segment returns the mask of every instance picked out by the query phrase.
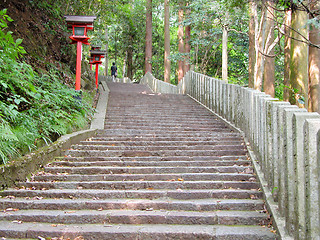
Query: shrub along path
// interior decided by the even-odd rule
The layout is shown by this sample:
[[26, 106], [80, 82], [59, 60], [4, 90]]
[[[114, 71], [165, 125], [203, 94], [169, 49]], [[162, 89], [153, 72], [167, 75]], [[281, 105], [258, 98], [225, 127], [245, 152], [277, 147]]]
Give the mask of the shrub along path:
[[153, 94], [145, 85], [109, 83], [110, 93], [105, 128], [94, 137], [73, 146], [62, 159], [57, 159], [32, 177], [31, 182], [20, 182], [17, 189], [9, 189], [0, 193], [0, 237], [16, 239], [22, 238], [46, 239], [63, 237], [73, 239], [226, 239], [275, 239], [275, 235], [268, 227], [269, 221], [257, 180], [254, 173], [241, 135], [227, 125], [221, 120], [186, 96], [163, 94]]

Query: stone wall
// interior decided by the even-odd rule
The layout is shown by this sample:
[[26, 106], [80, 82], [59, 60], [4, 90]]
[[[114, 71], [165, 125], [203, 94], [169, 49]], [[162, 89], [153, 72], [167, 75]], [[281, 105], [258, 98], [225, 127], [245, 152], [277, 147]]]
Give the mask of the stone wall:
[[140, 82], [149, 85], [154, 92], [187, 94], [208, 108], [244, 133], [257, 170], [261, 171], [263, 181], [262, 188], [269, 192], [269, 205], [274, 210], [271, 214], [279, 216], [278, 228], [281, 232], [281, 224], [283, 230], [282, 237], [287, 233], [296, 239], [320, 239], [320, 135], [320, 115], [316, 113], [309, 113], [305, 110], [271, 97], [262, 92], [248, 88], [226, 83], [223, 81], [190, 71], [177, 87], [156, 79], [149, 73]]

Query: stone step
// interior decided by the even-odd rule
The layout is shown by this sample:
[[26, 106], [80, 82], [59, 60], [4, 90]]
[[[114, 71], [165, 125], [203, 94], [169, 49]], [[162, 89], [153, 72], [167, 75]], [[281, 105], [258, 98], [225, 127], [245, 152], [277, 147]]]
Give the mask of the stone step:
[[58, 182], [20, 182], [19, 185], [20, 186], [31, 189], [72, 189], [104, 189], [108, 190], [115, 189], [119, 190], [140, 189], [180, 189], [184, 190], [185, 189], [258, 189], [260, 185], [256, 182], [244, 181], [149, 181], [143, 180], [145, 181], [93, 181], [89, 182], [85, 181], [77, 182], [78, 181]]
[[183, 167], [179, 166], [173, 167], [117, 167], [75, 167], [77, 168], [71, 167], [60, 167], [44, 167], [44, 171], [51, 173], [72, 174], [151, 174], [174, 173], [245, 173], [252, 172], [252, 167], [248, 166], [227, 166], [197, 167], [198, 166], [192, 167]]
[[118, 161], [104, 160], [94, 158], [92, 159], [75, 158], [71, 159], [69, 157], [68, 161], [58, 160], [51, 163], [50, 166], [66, 166], [70, 167], [97, 166], [111, 166], [126, 167], [149, 166], [167, 166], [165, 167], [172, 166], [202, 166], [200, 167], [207, 166], [235, 166], [233, 165], [242, 166], [246, 166], [250, 165], [250, 162], [246, 160], [238, 160], [237, 162], [231, 161], [224, 161], [224, 162], [216, 160], [217, 161], [198, 161], [200, 162], [194, 161], [154, 161], [153, 160], [147, 161], [139, 161], [129, 160], [127, 161], [119, 159]]
[[173, 151], [177, 150], [182, 151], [186, 150], [191, 151], [196, 151], [201, 150], [205, 151], [210, 150], [210, 151], [225, 150], [225, 151], [229, 150], [241, 150], [245, 151], [246, 149], [243, 145], [239, 144], [235, 145], [221, 145], [223, 144], [215, 145], [203, 145], [181, 146], [160, 146], [162, 145], [154, 146], [114, 146], [96, 145], [98, 144], [93, 145], [85, 144], [87, 145], [78, 144], [77, 145], [73, 145], [71, 149], [74, 150], [88, 150], [92, 151], [96, 150], [103, 151], [107, 150], [110, 151], [126, 151], [130, 150], [135, 151]]
[[133, 137], [137, 135], [145, 136], [166, 137], [174, 136], [177, 137], [181, 137], [181, 136], [186, 138], [193, 137], [197, 137], [218, 136], [222, 134], [223, 133], [227, 133], [232, 132], [232, 129], [225, 127], [226, 128], [222, 128], [218, 127], [220, 128], [211, 128], [211, 132], [207, 131], [206, 129], [202, 130], [192, 130], [188, 131], [186, 130], [180, 131], [173, 128], [174, 129], [167, 129], [165, 133], [163, 130], [154, 130], [150, 129], [146, 130], [140, 129], [108, 129], [100, 130], [97, 136], [101, 136], [101, 135], [105, 137], [117, 135], [129, 135]]
[[107, 157], [125, 157], [148, 156], [203, 156], [223, 156], [225, 155], [230, 156], [247, 155], [247, 149], [236, 149], [224, 150], [226, 149], [220, 150], [181, 150], [100, 150], [75, 150], [71, 149], [67, 151], [67, 155], [75, 157], [88, 157], [86, 156], [95, 157], [100, 157], [98, 156]]
[[78, 224], [59, 225], [48, 223], [14, 223], [6, 221], [0, 223], [0, 237], [11, 237], [15, 239], [22, 239], [26, 237], [30, 238], [39, 239], [39, 237], [54, 238], [61, 238], [65, 239], [69, 238], [74, 239], [78, 237], [81, 240], [80, 236], [84, 239], [115, 240], [130, 240], [134, 239], [139, 240], [152, 240], [156, 239], [179, 240], [221, 240], [225, 239], [232, 240], [246, 239], [267, 240], [274, 240], [275, 236], [268, 228], [259, 226], [233, 226], [211, 225], [199, 225], [195, 224], [191, 225], [154, 225], [150, 224], [132, 225], [119, 225], [104, 223], [106, 224], [81, 224], [81, 228]]
[[240, 211], [264, 211], [264, 203], [262, 200], [236, 199], [199, 199], [185, 200], [163, 199], [157, 199], [153, 200], [145, 199], [73, 199], [28, 199], [22, 198], [8, 199], [2, 198], [0, 201], [0, 207], [1, 211], [9, 213], [13, 211], [30, 209], [55, 210], [73, 209], [74, 210], [88, 209], [97, 210], [127, 209], [136, 210], [147, 210], [145, 211], [160, 210], [195, 211], [237, 210]]
[[255, 211], [212, 211], [208, 212], [182, 211], [177, 211], [155, 210], [151, 211], [131, 210], [98, 210], [94, 211], [86, 210], [71, 210], [70, 211], [58, 210], [21, 210], [9, 212], [0, 212], [0, 221], [11, 221], [34, 222], [43, 222], [59, 224], [101, 224], [105, 223], [112, 224], [175, 224], [192, 225], [196, 222], [198, 224], [215, 225], [219, 224], [224, 225], [268, 225], [268, 217], [266, 213]]
[[217, 163], [218, 167], [220, 163], [221, 166], [228, 165], [248, 165], [252, 162], [248, 158], [248, 156], [241, 155], [235, 156], [230, 156], [224, 155], [226, 156], [163, 156], [165, 157], [153, 156], [151, 159], [150, 156], [132, 157], [78, 157], [66, 156], [62, 158], [58, 158], [55, 160], [59, 160], [71, 162], [83, 162], [81, 161], [89, 162], [93, 162], [97, 161], [104, 162], [118, 162], [119, 164], [127, 162], [132, 162], [130, 163], [139, 162], [156, 162], [161, 165], [161, 162], [170, 164], [170, 162], [178, 162], [184, 165], [184, 162], [190, 162], [193, 164], [196, 162], [212, 162]]
[[169, 142], [173, 141], [174, 142], [200, 142], [204, 141], [209, 142], [214, 142], [219, 141], [228, 140], [231, 138], [237, 139], [237, 140], [242, 136], [239, 134], [229, 133], [221, 134], [217, 133], [213, 135], [209, 136], [204, 136], [200, 134], [196, 134], [192, 135], [191, 134], [187, 135], [182, 135], [178, 136], [170, 135], [169, 136], [164, 134], [162, 135], [147, 134], [143, 136], [130, 135], [126, 136], [121, 135], [115, 136], [113, 135], [105, 136], [101, 133], [98, 133], [98, 137], [93, 137], [88, 140], [89, 141], [130, 141], [128, 142], [143, 141], [147, 142], [150, 141], [154, 142], [156, 141]]
[[35, 200], [43, 198], [66, 198], [75, 199], [79, 198], [102, 199], [108, 199], [127, 198], [138, 199], [142, 198], [151, 199], [167, 198], [184, 200], [189, 199], [261, 199], [263, 195], [260, 190], [225, 189], [185, 190], [181, 189], [169, 190], [156, 190], [152, 189], [132, 190], [112, 190], [90, 189], [51, 189], [45, 190], [11, 189], [0, 192], [0, 196], [4, 198], [13, 199], [17, 197], [34, 198]]
[[145, 141], [138, 139], [133, 139], [130, 141], [114, 141], [94, 140], [90, 139], [90, 141], [81, 141], [80, 144], [83, 145], [96, 145], [115, 146], [160, 146], [164, 147], [169, 146], [192, 146], [197, 145], [202, 146], [213, 145], [211, 146], [218, 145], [235, 145], [239, 144], [240, 145], [244, 143], [239, 139], [233, 139], [231, 138], [227, 140], [221, 140], [207, 141]]
[[147, 119], [143, 119], [139, 116], [139, 121], [136, 121], [136, 119], [123, 119], [120, 117], [109, 116], [111, 117], [107, 117], [107, 119], [105, 123], [105, 125], [110, 126], [117, 126], [121, 125], [126, 126], [132, 126], [130, 125], [137, 126], [165, 126], [170, 127], [175, 126], [182, 126], [180, 127], [187, 126], [211, 125], [210, 126], [220, 125], [220, 126], [225, 123], [218, 119], [214, 118], [211, 117], [207, 119], [203, 119], [199, 120], [199, 118], [193, 117], [195, 118], [183, 119], [179, 119], [179, 121], [178, 122], [174, 121], [171, 122], [162, 120], [157, 118], [152, 121], [150, 121]]
[[78, 182], [86, 181], [84, 182], [93, 181], [178, 181], [180, 180], [189, 181], [246, 181], [254, 182], [257, 180], [253, 174], [246, 174], [226, 173], [222, 174], [218, 173], [194, 173], [186, 174], [188, 173], [178, 174], [122, 174], [101, 174], [97, 175], [79, 174], [55, 175], [44, 172], [41, 172], [36, 175], [32, 176], [32, 181], [47, 181], [51, 182], [56, 181], [80, 181]]
[[197, 131], [197, 132], [201, 131], [212, 131], [210, 130], [216, 131], [220, 131], [226, 129], [230, 129], [223, 125], [217, 125], [207, 126], [203, 125], [197, 126], [178, 126], [172, 125], [171, 127], [163, 126], [151, 126], [153, 125], [148, 126], [144, 125], [145, 126], [137, 126], [133, 125], [120, 125], [116, 126], [104, 125], [104, 129], [106, 130], [111, 129], [115, 129], [119, 130], [123, 129], [128, 130], [134, 130], [153, 131], [151, 132], [158, 131], [178, 131], [176, 130], [188, 132]]

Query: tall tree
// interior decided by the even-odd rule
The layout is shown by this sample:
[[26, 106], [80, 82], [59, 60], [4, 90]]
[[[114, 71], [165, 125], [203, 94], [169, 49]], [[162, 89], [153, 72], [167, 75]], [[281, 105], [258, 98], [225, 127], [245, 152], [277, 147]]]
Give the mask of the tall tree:
[[258, 18], [258, 14], [257, 10], [254, 14], [255, 22], [255, 43], [256, 57], [254, 73], [254, 78], [255, 76], [254, 83], [254, 89], [262, 91], [263, 78], [264, 68], [264, 63], [265, 57], [264, 59], [263, 51], [265, 47], [265, 42], [266, 30], [265, 32], [266, 23], [265, 19], [266, 9], [264, 5], [263, 4], [261, 17], [260, 20], [260, 24]]
[[[314, 112], [320, 113], [320, 49], [313, 46], [309, 46], [309, 93], [308, 110]], [[314, 20], [319, 21], [318, 18], [320, 14], [320, 2], [316, 0], [310, 0], [310, 10], [309, 18]], [[311, 24], [310, 26], [309, 39], [312, 43], [320, 46], [320, 30], [315, 24]]]
[[255, 52], [255, 12], [257, 12], [257, 5], [255, 0], [250, 0], [249, 3], [249, 67], [248, 72], [249, 76], [248, 79], [248, 83], [250, 88], [254, 88], [254, 75], [255, 57], [256, 59]]
[[109, 61], [108, 48], [109, 48], [108, 45], [108, 27], [106, 27], [105, 32], [106, 43], [105, 47], [106, 49], [105, 64], [105, 76], [108, 76], [108, 70], [109, 66], [108, 66], [109, 64], [108, 59]]
[[170, 57], [170, 11], [169, 0], [165, 0], [164, 3], [164, 22], [165, 34], [164, 38], [165, 42], [164, 64], [164, 81], [170, 83], [171, 64]]
[[284, 78], [283, 83], [284, 85], [283, 100], [288, 102], [290, 93], [289, 87], [290, 77], [290, 61], [291, 43], [291, 39], [290, 34], [291, 36], [291, 30], [290, 28], [292, 20], [292, 10], [290, 6], [286, 6], [285, 8], [284, 33], [285, 37], [284, 42]]
[[[190, 43], [191, 37], [191, 26], [189, 22], [185, 27], [185, 60], [184, 69], [184, 73], [187, 73], [190, 69], [190, 55], [191, 47]], [[189, 18], [191, 11], [189, 7], [189, 3], [187, 1], [186, 18]]]
[[228, 82], [228, 48], [227, 50], [228, 42], [228, 27], [227, 25], [223, 25], [222, 28], [223, 35], [222, 38], [222, 80], [225, 80], [223, 81]]
[[184, 75], [184, 60], [183, 62], [184, 56], [184, 50], [185, 52], [184, 45], [184, 27], [183, 23], [184, 11], [184, 0], [179, 0], [179, 4], [178, 19], [179, 23], [178, 34], [178, 39], [179, 43], [178, 48], [179, 54], [181, 55], [178, 64], [178, 82], [180, 82]]
[[290, 88], [291, 90], [289, 99], [292, 104], [296, 104], [300, 107], [307, 107], [308, 93], [308, 61], [305, 59], [308, 59], [308, 45], [304, 42], [308, 37], [308, 31], [307, 26], [308, 16], [307, 12], [301, 10], [297, 8], [292, 10], [291, 39], [290, 66]]
[[152, 58], [152, 0], [147, 0], [146, 3], [146, 32], [145, 43], [146, 41], [145, 48], [145, 74], [148, 72], [152, 73], [152, 62], [151, 64]]
[[264, 85], [264, 92], [274, 97], [275, 93], [275, 87], [274, 89], [275, 81], [275, 63], [274, 48], [272, 48], [269, 52], [268, 49], [270, 46], [274, 41], [274, 37], [275, 15], [275, 7], [274, 0], [267, 0], [265, 4], [266, 4], [266, 25], [265, 29], [268, 34], [265, 45], [266, 45], [265, 50], [264, 52], [269, 53], [264, 56], [265, 57], [264, 78], [263, 87]]

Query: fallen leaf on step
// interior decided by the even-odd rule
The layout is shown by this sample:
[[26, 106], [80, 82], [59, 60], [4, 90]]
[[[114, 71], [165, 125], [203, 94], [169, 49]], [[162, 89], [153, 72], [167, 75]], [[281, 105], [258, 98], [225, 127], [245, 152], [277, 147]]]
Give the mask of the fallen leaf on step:
[[4, 197], [10, 199], [15, 199], [15, 196], [9, 196], [11, 195]]
[[149, 188], [145, 188], [148, 190], [153, 190], [155, 189], [151, 187]]
[[12, 222], [12, 223], [16, 223], [21, 224], [22, 222], [23, 221], [15, 220], [13, 221]]
[[51, 224], [52, 227], [57, 227], [57, 225], [55, 224]]
[[75, 213], [75, 211], [66, 211], [63, 213]]
[[8, 208], [4, 210], [4, 212], [17, 211], [20, 209]]
[[84, 237], [83, 236], [79, 236], [74, 239], [75, 240], [84, 240]]
[[184, 181], [184, 179], [180, 178], [178, 178], [178, 181]]
[[253, 195], [250, 195], [250, 198], [254, 200], [254, 199], [258, 199], [257, 196]]

